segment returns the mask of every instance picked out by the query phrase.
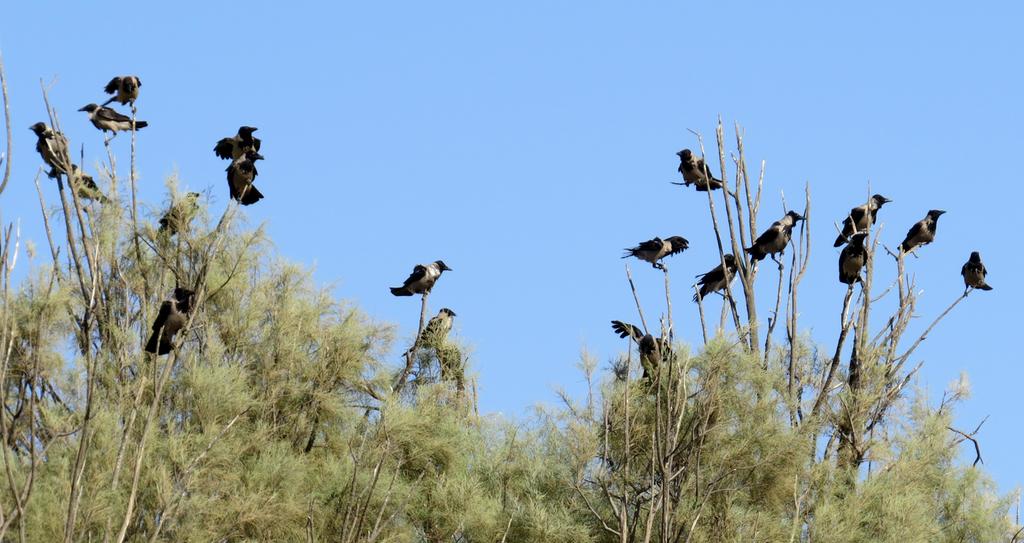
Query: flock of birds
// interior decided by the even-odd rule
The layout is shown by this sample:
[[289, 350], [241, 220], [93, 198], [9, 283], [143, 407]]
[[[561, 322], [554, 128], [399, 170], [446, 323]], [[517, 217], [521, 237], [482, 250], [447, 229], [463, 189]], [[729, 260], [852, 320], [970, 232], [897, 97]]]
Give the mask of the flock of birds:
[[[265, 196], [253, 185], [258, 173], [255, 162], [264, 158], [260, 153], [261, 140], [253, 135], [257, 128], [241, 125], [236, 135], [219, 140], [213, 150], [217, 157], [231, 161], [226, 170], [230, 197], [243, 205], [253, 205]], [[868, 227], [876, 222], [878, 211], [891, 200], [875, 193], [865, 204], [850, 209], [834, 247], [844, 246], [839, 258], [839, 281], [851, 287], [861, 279], [860, 273], [867, 262], [869, 253], [865, 245]], [[112, 96], [100, 106], [92, 102], [78, 110], [87, 113], [92, 124], [112, 139], [120, 131], [136, 131], [147, 126], [148, 122], [134, 119], [141, 81], [136, 75], [114, 77], [103, 89]], [[37, 136], [36, 148], [49, 169], [48, 176], [55, 179], [65, 176], [78, 197], [103, 203], [107, 201], [93, 179], [70, 161], [69, 146], [65, 136], [41, 121], [29, 127]], [[145, 347], [146, 352], [163, 355], [172, 351], [174, 335], [184, 326], [195, 303], [195, 292], [177, 286], [170, 299], [162, 302]], [[782, 254], [790, 242], [794, 225], [806, 218], [794, 211], [789, 211], [760, 235], [745, 251], [754, 262]], [[688, 241], [679, 235], [663, 239], [656, 237], [627, 249], [623, 258], [633, 257], [652, 264], [654, 268], [667, 271], [661, 261], [666, 257], [681, 253], [690, 247]], [[677, 153], [683, 183], [673, 183], [705, 192], [723, 189], [722, 181], [714, 177], [709, 166], [688, 148]], [[416, 265], [402, 286], [389, 289], [394, 296], [427, 295], [443, 273], [451, 270], [442, 260]], [[741, 261], [731, 254], [725, 254], [718, 266], [698, 276], [698, 288], [692, 300], [697, 301], [713, 293], [722, 293], [733, 279]], [[161, 232], [174, 235], [187, 226], [198, 207], [199, 193], [190, 192], [171, 206], [159, 221]], [[901, 253], [907, 254], [934, 241], [938, 219], [945, 211], [932, 210], [909, 230], [900, 247]], [[654, 338], [634, 325], [612, 320], [614, 331], [622, 337], [632, 337], [639, 345], [643, 360], [650, 361], [666, 347], [664, 340]], [[987, 271], [978, 252], [973, 252], [961, 271], [967, 289], [992, 290], [986, 282]], [[435, 337], [449, 333], [455, 312], [443, 307], [429, 322], [421, 333]], [[132, 113], [130, 117], [107, 106], [112, 102], [130, 106]], [[645, 362], [644, 372], [647, 376], [652, 368]]]

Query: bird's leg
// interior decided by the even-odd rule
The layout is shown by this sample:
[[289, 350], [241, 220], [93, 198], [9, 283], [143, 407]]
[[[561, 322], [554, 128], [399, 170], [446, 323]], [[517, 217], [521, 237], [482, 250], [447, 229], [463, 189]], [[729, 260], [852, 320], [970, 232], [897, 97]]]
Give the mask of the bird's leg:
[[770, 257], [777, 265], [779, 270], [781, 271], [784, 269], [784, 265], [778, 260], [774, 254], [771, 254]]
[[665, 266], [661, 263], [657, 262], [655, 262], [651, 265], [656, 269], [665, 270]]

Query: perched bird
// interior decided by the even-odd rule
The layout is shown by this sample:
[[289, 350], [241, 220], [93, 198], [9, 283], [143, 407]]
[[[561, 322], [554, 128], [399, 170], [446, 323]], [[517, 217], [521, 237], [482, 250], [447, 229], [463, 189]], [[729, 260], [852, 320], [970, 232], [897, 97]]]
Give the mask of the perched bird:
[[72, 174], [69, 178], [71, 184], [75, 189], [77, 196], [81, 199], [98, 201], [105, 204], [108, 200], [102, 193], [95, 182], [92, 176], [86, 174], [76, 165], [72, 163]]
[[152, 333], [145, 347], [145, 351], [159, 355], [167, 354], [172, 350], [174, 335], [186, 324], [188, 315], [192, 311], [195, 293], [184, 288], [175, 288], [171, 299], [163, 301], [158, 314], [152, 326]]
[[643, 378], [648, 379], [655, 373], [660, 362], [670, 356], [671, 346], [665, 338], [656, 338], [650, 334], [646, 334], [637, 326], [619, 321], [611, 321], [613, 331], [621, 338], [630, 337], [639, 347], [641, 365], [643, 369]]
[[42, 122], [37, 122], [30, 127], [37, 137], [36, 149], [47, 165], [51, 168], [47, 175], [51, 178], [56, 178], [60, 175], [68, 173], [69, 159], [68, 151], [69, 147], [68, 140], [60, 133], [54, 130]]
[[705, 191], [719, 189], [723, 186], [722, 181], [715, 178], [703, 159], [697, 157], [688, 149], [684, 149], [676, 154], [680, 160], [678, 170], [682, 175], [685, 183], [672, 183], [675, 184], [688, 186], [692, 184], [696, 185], [696, 191]]
[[444, 271], [453, 271], [443, 261], [439, 260], [426, 265], [419, 264], [415, 266], [413, 271], [405, 281], [401, 287], [391, 287], [390, 290], [393, 295], [398, 296], [411, 296], [415, 294], [424, 294], [429, 292]]
[[626, 253], [622, 258], [635, 257], [643, 261], [650, 262], [654, 268], [665, 270], [664, 265], [659, 262], [664, 257], [677, 254], [682, 252], [688, 248], [688, 242], [685, 238], [678, 236], [672, 236], [663, 240], [658, 237], [647, 241], [641, 242], [637, 247], [625, 249]]
[[[110, 108], [91, 103], [79, 109], [79, 111], [87, 112], [90, 120], [94, 126], [104, 132], [109, 131], [116, 135], [118, 131], [132, 130], [133, 122], [131, 118], [116, 111]], [[135, 121], [134, 126], [136, 130], [148, 126], [147, 121]]]
[[856, 281], [861, 281], [860, 272], [867, 262], [869, 257], [864, 242], [868, 234], [866, 231], [861, 231], [852, 235], [847, 246], [841, 251], [839, 259], [839, 278], [840, 282], [852, 286]]
[[[723, 257], [726, 266], [725, 270], [720, 264], [708, 272], [695, 276], [701, 279], [697, 282], [700, 286], [699, 297], [701, 299], [705, 298], [710, 293], [724, 290], [729, 283], [733, 280], [737, 267], [737, 262], [735, 258], [732, 254], [727, 254]], [[698, 301], [698, 294], [694, 294], [693, 301]]]
[[223, 138], [219, 140], [214, 149], [215, 155], [223, 159], [228, 159], [235, 160], [250, 150], [258, 152], [260, 149], [261, 139], [253, 137], [253, 133], [258, 128], [247, 126], [241, 126], [235, 136]]
[[878, 210], [886, 203], [893, 201], [879, 194], [874, 194], [867, 203], [856, 207], [852, 208], [843, 222], [843, 227], [841, 233], [836, 239], [834, 243], [834, 247], [838, 247], [849, 241], [850, 237], [855, 232], [865, 231], [872, 225], [876, 223]]
[[226, 170], [231, 198], [235, 199], [243, 205], [252, 205], [264, 197], [261, 192], [252, 184], [259, 173], [255, 165], [255, 161], [262, 160], [263, 156], [254, 151], [250, 150], [232, 162]]
[[115, 100], [122, 105], [131, 104], [134, 108], [134, 103], [138, 98], [141, 81], [137, 76], [131, 75], [114, 77], [105, 87], [104, 91], [113, 96], [102, 105], [105, 106]]
[[159, 221], [160, 226], [158, 231], [170, 233], [168, 235], [174, 235], [183, 230], [187, 230], [191, 221], [199, 207], [198, 200], [201, 195], [197, 192], [190, 192], [185, 194], [182, 199], [172, 204], [168, 210]]
[[762, 260], [769, 254], [775, 254], [782, 253], [792, 237], [792, 230], [796, 222], [806, 218], [794, 211], [790, 211], [777, 222], [775, 222], [756, 239], [754, 244], [744, 251], [750, 254], [752, 259], [758, 261]]
[[942, 210], [930, 210], [925, 218], [918, 222], [909, 230], [905, 239], [901, 245], [901, 251], [907, 253], [920, 246], [928, 244], [934, 241], [935, 237], [938, 218], [946, 212]]
[[442, 308], [437, 314], [429, 320], [422, 333], [417, 344], [421, 346], [432, 347], [436, 347], [443, 344], [452, 328], [453, 322], [456, 313], [448, 308]]
[[980, 253], [976, 251], [971, 253], [968, 261], [963, 266], [961, 272], [964, 279], [965, 286], [968, 288], [975, 288], [987, 291], [994, 289], [986, 283], [987, 270], [981, 260]]

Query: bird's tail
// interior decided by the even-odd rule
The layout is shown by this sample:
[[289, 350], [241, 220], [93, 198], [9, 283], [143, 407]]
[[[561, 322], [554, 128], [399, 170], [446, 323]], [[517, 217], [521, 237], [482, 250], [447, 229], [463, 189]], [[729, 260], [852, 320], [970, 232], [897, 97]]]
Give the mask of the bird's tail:
[[136, 130], [147, 127], [149, 122], [145, 121], [136, 121], [135, 124], [135, 128]]
[[843, 235], [840, 234], [836, 239], [833, 246], [835, 247], [839, 247], [848, 242], [847, 238]]
[[249, 185], [243, 192], [240, 197], [239, 200], [242, 205], [251, 205], [264, 198], [263, 194], [253, 185]]
[[992, 287], [986, 283], [983, 283], [982, 285], [978, 287], [978, 288], [982, 290], [987, 291], [993, 290], [993, 287]]
[[757, 245], [755, 245], [748, 248], [743, 249], [746, 253], [750, 254], [752, 259], [758, 261], [762, 260], [766, 257], [766, 253], [760, 249]]
[[907, 253], [914, 248], [909, 245], [909, 242], [905, 241], [901, 243], [900, 247], [900, 251], [904, 253]]
[[158, 342], [160, 334], [160, 329], [153, 331], [147, 342], [145, 347], [145, 351], [149, 353], [157, 354], [158, 350]]
[[116, 94], [102, 104], [100, 105], [102, 106], [106, 106], [112, 102], [113, 102], [116, 100], [117, 96]]
[[391, 293], [395, 296], [411, 296], [414, 294], [408, 290], [403, 287], [391, 287], [390, 289]]
[[621, 258], [625, 259], [631, 257], [636, 256], [636, 254], [635, 250], [631, 249], [624, 249], [625, 252]]

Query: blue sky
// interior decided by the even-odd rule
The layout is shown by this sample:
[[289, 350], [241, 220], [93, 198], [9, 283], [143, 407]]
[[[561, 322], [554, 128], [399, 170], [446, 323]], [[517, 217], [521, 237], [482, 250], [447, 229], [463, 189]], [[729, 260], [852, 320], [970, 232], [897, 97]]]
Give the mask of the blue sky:
[[[833, 222], [866, 197], [867, 185], [895, 200], [880, 215], [890, 247], [930, 208], [944, 209], [937, 241], [909, 264], [923, 290], [912, 332], [921, 330], [963, 290], [958, 270], [972, 249], [982, 252], [996, 291], [971, 295], [924, 343], [914, 359], [926, 361], [917, 383], [935, 396], [966, 370], [975, 394], [959, 411], [964, 429], [990, 415], [979, 437], [987, 467], [1007, 492], [1024, 481], [1019, 392], [1024, 373], [1017, 347], [1018, 320], [1012, 313], [1024, 300], [1011, 263], [1019, 260], [1012, 226], [1022, 193], [1017, 164], [1022, 142], [1021, 7], [1009, 2], [980, 6], [859, 3], [848, 6], [756, 3], [445, 3], [240, 3], [108, 4], [20, 2], [4, 8], [0, 40], [8, 75], [15, 135], [14, 179], [0, 200], [4, 220], [22, 217], [24, 236], [45, 244], [32, 179], [39, 164], [27, 126], [45, 117], [38, 79], [57, 80], [50, 96], [72, 141], [85, 144], [87, 171], [102, 157], [102, 139], [77, 108], [105, 97], [100, 89], [113, 74], [137, 73], [143, 81], [138, 115], [152, 125], [139, 134], [141, 194], [157, 212], [165, 176], [177, 172], [188, 190], [212, 190], [215, 212], [227, 204], [224, 165], [210, 149], [242, 124], [256, 125], [264, 142], [259, 184], [267, 199], [245, 210], [252, 225], [264, 223], [282, 256], [315, 266], [317, 278], [382, 322], [396, 323], [405, 339], [414, 332], [419, 304], [387, 293], [417, 263], [442, 258], [452, 267], [431, 296], [431, 308], [453, 307], [460, 336], [472, 347], [482, 411], [524, 414], [535, 403], [554, 403], [556, 386], [579, 393], [583, 382], [575, 365], [583, 348], [605, 363], [625, 346], [609, 329], [609, 319], [637, 320], [623, 270], [620, 249], [656, 235], [684, 235], [692, 249], [671, 259], [678, 331], [689, 342], [700, 342], [695, 309], [688, 300], [691, 277], [715, 265], [715, 246], [703, 197], [674, 186], [677, 150], [696, 145], [688, 127], [712, 136], [716, 116], [744, 125], [749, 166], [768, 161], [761, 227], [782, 215], [779, 190], [793, 201], [809, 181], [813, 198], [813, 258], [802, 293], [801, 323], [825, 349], [834, 344], [844, 287], [836, 282]], [[631, 265], [649, 316], [660, 309], [662, 276], [645, 264]], [[761, 293], [769, 296], [776, 272], [765, 266], [760, 276]], [[126, 158], [128, 137], [114, 145]]]

